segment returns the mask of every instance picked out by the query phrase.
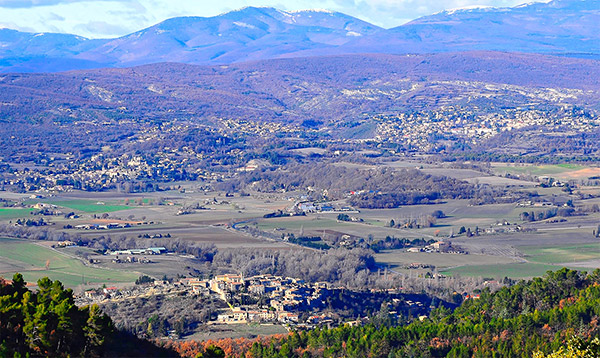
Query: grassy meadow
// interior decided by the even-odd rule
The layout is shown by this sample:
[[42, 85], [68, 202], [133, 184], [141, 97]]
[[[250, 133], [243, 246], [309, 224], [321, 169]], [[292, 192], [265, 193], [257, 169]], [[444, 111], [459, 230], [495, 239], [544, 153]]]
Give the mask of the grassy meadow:
[[77, 199], [73, 200], [49, 201], [49, 203], [65, 208], [82, 212], [87, 213], [104, 213], [130, 209], [130, 206], [122, 205], [115, 203], [110, 203], [98, 204], [98, 201], [82, 200], [78, 200]]
[[[46, 276], [54, 280], [60, 280], [66, 287], [74, 287], [83, 283], [88, 284], [132, 282], [139, 276], [138, 272], [110, 270], [86, 266], [79, 259], [45, 246], [29, 241], [10, 239], [0, 239], [0, 257], [2, 261], [0, 268], [0, 275], [10, 280], [15, 272], [21, 272], [27, 282], [34, 283], [39, 279]], [[49, 260], [49, 269], [44, 268]]]
[[555, 271], [561, 268], [561, 266], [557, 266], [544, 264], [525, 262], [520, 263], [500, 264], [489, 264], [481, 265], [463, 266], [441, 271], [441, 273], [451, 275], [482, 277], [500, 279], [504, 277], [509, 277], [515, 279], [524, 279], [538, 276], [542, 276], [548, 271]]
[[39, 210], [27, 208], [0, 208], [0, 219], [7, 220], [12, 219], [29, 217], [31, 214], [36, 212]]
[[554, 264], [567, 264], [571, 262], [577, 262], [600, 259], [600, 244], [587, 244], [585, 245], [562, 246], [558, 247], [534, 248], [522, 248], [521, 250], [526, 256], [529, 261], [541, 263]]

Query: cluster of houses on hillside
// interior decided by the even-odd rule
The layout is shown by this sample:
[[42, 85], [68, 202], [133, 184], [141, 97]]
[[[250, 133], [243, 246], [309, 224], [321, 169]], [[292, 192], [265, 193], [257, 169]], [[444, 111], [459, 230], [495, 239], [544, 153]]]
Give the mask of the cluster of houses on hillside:
[[76, 298], [76, 303], [81, 306], [93, 303], [100, 303], [108, 301], [114, 301], [123, 300], [141, 297], [147, 297], [157, 295], [182, 294], [186, 292], [187, 288], [179, 284], [172, 284], [167, 281], [160, 280], [156, 280], [151, 283], [153, 284], [143, 285], [137, 285], [130, 287], [120, 287], [112, 286], [86, 290], [81, 296], [77, 295]]
[[[119, 301], [155, 295], [174, 295], [189, 294], [208, 297], [219, 296], [229, 307], [211, 319], [217, 324], [274, 323], [286, 324], [302, 327], [312, 327], [319, 325], [335, 324], [340, 318], [335, 302], [343, 299], [361, 297], [379, 298], [383, 297], [397, 309], [402, 306], [404, 311], [420, 316], [428, 311], [429, 303], [421, 300], [426, 296], [418, 295], [401, 296], [400, 289], [353, 291], [343, 287], [332, 287], [326, 282], [307, 283], [300, 279], [269, 275], [262, 275], [245, 278], [241, 274], [216, 275], [213, 279], [183, 278], [177, 281], [156, 280], [152, 279], [127, 288], [107, 287], [87, 290], [75, 299], [78, 305]], [[343, 305], [337, 308], [344, 310], [349, 309]], [[360, 320], [349, 324], [361, 324]], [[345, 318], [356, 318], [357, 314]], [[390, 314], [396, 315], [396, 311], [390, 311]], [[358, 315], [364, 316], [364, 312]]]
[[[158, 294], [165, 294], [186, 292], [202, 296], [217, 295], [231, 307], [228, 311], [218, 315], [217, 322], [229, 324], [234, 323], [265, 322], [297, 323], [299, 319], [298, 311], [305, 311], [314, 308], [321, 308], [325, 306], [325, 299], [335, 292], [330, 289], [327, 283], [306, 284], [303, 280], [269, 275], [264, 275], [244, 278], [240, 275], [225, 274], [217, 276], [210, 280], [204, 280], [197, 278], [185, 278], [173, 283], [157, 280], [145, 285], [140, 285], [130, 288], [107, 287], [87, 290], [82, 296], [77, 298], [78, 304], [100, 303], [109, 300], [119, 300]], [[265, 298], [261, 306], [255, 305], [243, 307], [235, 307], [230, 304], [234, 296], [243, 292], [252, 296]], [[327, 318], [321, 315], [311, 321], [325, 320]]]
[[213, 280], [202, 280], [194, 278], [182, 279], [181, 283], [191, 288], [192, 292], [207, 295], [213, 293], [217, 294], [225, 301], [229, 303], [239, 294], [243, 293], [257, 298], [261, 297], [265, 300], [261, 306], [243, 307], [234, 307], [230, 305], [230, 311], [219, 315], [217, 321], [221, 323], [238, 323], [276, 321], [286, 323], [298, 322], [298, 312], [325, 307], [327, 299], [333, 292], [328, 283], [321, 282], [312, 284], [308, 284], [299, 279], [268, 275], [263, 275], [246, 278], [240, 275], [217, 275]]
[[[573, 130], [584, 132], [589, 131], [598, 126], [599, 122], [597, 117], [591, 118], [573, 113], [562, 113], [550, 116], [542, 114], [542, 112], [511, 108], [497, 108], [487, 113], [474, 113], [461, 107], [452, 105], [444, 105], [438, 109], [433, 111], [409, 113], [403, 113], [392, 115], [382, 115], [374, 118], [377, 123], [375, 141], [403, 143], [423, 152], [434, 150], [440, 145], [430, 138], [456, 139], [460, 138], [469, 143], [478, 143], [499, 133], [511, 130], [537, 126], [545, 128], [547, 131], [560, 130], [561, 126], [567, 126]], [[478, 97], [482, 93], [474, 89], [473, 95]], [[547, 93], [535, 93], [539, 95], [546, 97]]]

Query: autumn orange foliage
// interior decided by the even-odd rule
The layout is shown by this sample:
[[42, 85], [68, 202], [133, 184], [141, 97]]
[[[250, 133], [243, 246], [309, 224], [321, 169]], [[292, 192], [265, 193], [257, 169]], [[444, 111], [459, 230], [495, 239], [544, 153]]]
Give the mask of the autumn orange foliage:
[[251, 339], [245, 338], [238, 338], [236, 339], [228, 338], [216, 340], [199, 341], [162, 341], [162, 345], [166, 348], [173, 349], [182, 357], [196, 357], [197, 355], [205, 352], [206, 348], [212, 345], [220, 347], [225, 353], [226, 357], [243, 357], [250, 349], [252, 345], [256, 342], [263, 344], [268, 344], [272, 341], [279, 341], [288, 335], [280, 334], [265, 337], [259, 337]]

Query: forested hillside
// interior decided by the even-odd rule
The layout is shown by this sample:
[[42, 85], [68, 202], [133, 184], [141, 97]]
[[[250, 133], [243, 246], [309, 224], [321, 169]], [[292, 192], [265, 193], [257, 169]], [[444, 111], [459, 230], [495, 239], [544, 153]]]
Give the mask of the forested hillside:
[[74, 302], [72, 289], [65, 289], [60, 281], [53, 281], [47, 278], [40, 279], [37, 284], [39, 289], [35, 292], [29, 291], [21, 274], [15, 274], [11, 283], [0, 278], [0, 357], [68, 357], [129, 356], [133, 357], [150, 356], [175, 356], [169, 351], [155, 346], [148, 342], [115, 330], [112, 321], [97, 305], [77, 307]]
[[417, 169], [408, 169], [394, 170], [387, 168], [374, 168], [361, 169], [326, 163], [291, 164], [282, 169], [268, 170], [243, 173], [233, 179], [226, 182], [219, 183], [217, 187], [222, 190], [234, 192], [238, 190], [253, 190], [261, 192], [272, 192], [283, 189], [287, 191], [291, 191], [309, 187], [326, 191], [329, 199], [342, 199], [351, 192], [357, 193], [348, 201], [351, 205], [363, 208], [393, 208], [402, 205], [429, 204], [446, 199], [472, 199], [476, 204], [504, 202], [508, 200], [513, 201], [522, 197], [528, 197], [527, 193], [509, 192], [489, 186], [477, 186], [464, 181], [446, 177], [428, 175]]

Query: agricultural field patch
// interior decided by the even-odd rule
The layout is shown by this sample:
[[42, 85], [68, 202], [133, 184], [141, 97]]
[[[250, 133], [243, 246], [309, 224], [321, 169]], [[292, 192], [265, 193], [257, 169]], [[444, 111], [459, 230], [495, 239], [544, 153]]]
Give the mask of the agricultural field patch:
[[335, 166], [339, 167], [343, 167], [351, 169], [373, 169], [377, 167], [373, 165], [355, 163], [347, 162], [340, 162], [338, 163], [334, 163]]
[[407, 169], [412, 168], [422, 169], [427, 168], [436, 168], [440, 166], [434, 164], [423, 162], [418, 161], [404, 160], [399, 160], [397, 161], [383, 162], [382, 165], [384, 165], [388, 167], [397, 168], [403, 168]]
[[[2, 263], [0, 275], [10, 279], [16, 271], [22, 273], [26, 281], [32, 283], [43, 277], [48, 277], [54, 280], [59, 279], [66, 287], [74, 287], [81, 284], [120, 283], [126, 282], [131, 284], [140, 274], [132, 271], [118, 271], [86, 266], [79, 259], [58, 251], [35, 243], [22, 240], [6, 239], [0, 239], [0, 256]], [[48, 269], [45, 268], [48, 262]]]
[[[417, 233], [411, 230], [406, 230], [387, 227], [385, 226], [389, 220], [383, 221], [379, 221], [372, 219], [368, 219], [361, 223], [357, 222], [346, 222], [336, 220], [337, 214], [328, 214], [318, 217], [311, 215], [307, 216], [287, 218], [265, 219], [258, 222], [259, 229], [270, 232], [290, 232], [298, 235], [301, 230], [304, 234], [319, 235], [332, 231], [357, 237], [366, 238], [370, 236], [374, 238], [385, 238], [386, 236], [416, 238], [428, 234]], [[350, 215], [360, 217], [360, 214], [352, 214]]]
[[62, 207], [83, 212], [88, 213], [101, 213], [118, 211], [130, 209], [130, 206], [115, 204], [101, 202], [97, 201], [83, 200], [62, 200], [58, 201], [49, 201], [49, 203]]
[[414, 263], [434, 266], [439, 269], [467, 266], [479, 266], [503, 264], [518, 262], [514, 258], [498, 256], [468, 254], [470, 255], [457, 254], [435, 253], [427, 253], [423, 252], [417, 253], [406, 252], [405, 250], [387, 250], [375, 255], [376, 262], [389, 265], [393, 267], [403, 267]]
[[519, 165], [508, 165], [505, 163], [497, 163], [492, 165], [495, 173], [502, 175], [506, 173], [517, 174], [524, 174], [538, 176], [549, 176], [564, 179], [577, 179], [586, 178], [590, 176], [598, 175], [600, 172], [600, 168], [596, 168], [574, 164], [539, 165], [517, 164]]
[[556, 264], [573, 263], [598, 259], [600, 259], [600, 244], [588, 244], [586, 245], [579, 245], [555, 247], [537, 248], [523, 248], [519, 249], [526, 255], [527, 260], [534, 262], [546, 264]]
[[[204, 273], [208, 271], [205, 263], [190, 257], [185, 257], [178, 255], [135, 255], [137, 261], [132, 263], [126, 262], [113, 262], [114, 255], [103, 255], [93, 254], [88, 257], [99, 261], [102, 267], [125, 272], [139, 272], [155, 278], [162, 278], [165, 274], [169, 277], [176, 277], [179, 275], [190, 276], [197, 276], [200, 272]], [[79, 248], [70, 247], [65, 249], [66, 252], [71, 252], [75, 253]], [[148, 260], [151, 262], [146, 262], [140, 263], [140, 260]]]
[[252, 324], [216, 324], [198, 327], [196, 332], [183, 338], [186, 340], [200, 341], [209, 339], [213, 340], [231, 338], [231, 339], [242, 338], [254, 338], [258, 336], [262, 337], [277, 334], [287, 334], [288, 330], [284, 326], [275, 324], [260, 324], [254, 323]]
[[526, 187], [535, 187], [539, 185], [536, 183], [527, 181], [508, 178], [497, 176], [486, 176], [484, 177], [481, 176], [465, 179], [469, 182], [473, 184], [486, 184], [494, 186], [503, 186]]
[[38, 212], [39, 210], [27, 208], [0, 208], [0, 218], [3, 219], [7, 219], [20, 218], [27, 217], [33, 213]]
[[585, 179], [591, 177], [596, 177], [600, 176], [600, 168], [586, 168], [582, 169], [571, 171], [562, 174], [566, 177], [574, 179]]
[[482, 277], [500, 279], [507, 277], [515, 279], [522, 279], [542, 276], [548, 271], [558, 271], [563, 266], [524, 262], [514, 262], [516, 263], [500, 264], [478, 265], [457, 267], [442, 271], [443, 274], [454, 275], [477, 277]]
[[326, 218], [320, 218], [309, 216], [304, 217], [291, 217], [267, 219], [259, 220], [258, 227], [262, 230], [268, 231], [278, 228], [283, 228], [292, 230], [309, 229], [322, 229], [341, 230], [349, 224], [345, 223], [341, 223], [334, 219]]
[[307, 155], [317, 154], [321, 155], [326, 154], [327, 150], [323, 148], [312, 147], [309, 147], [305, 148], [291, 149], [290, 152], [296, 153], [302, 155], [309, 156]]

